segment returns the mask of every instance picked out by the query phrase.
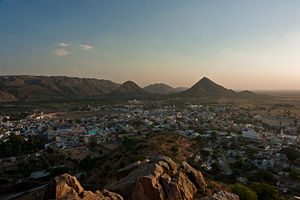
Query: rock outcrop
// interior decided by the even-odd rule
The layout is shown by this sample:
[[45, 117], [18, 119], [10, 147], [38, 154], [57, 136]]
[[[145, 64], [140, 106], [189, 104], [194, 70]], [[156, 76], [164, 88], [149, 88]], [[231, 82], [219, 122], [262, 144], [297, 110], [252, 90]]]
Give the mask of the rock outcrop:
[[210, 197], [206, 197], [199, 199], [202, 200], [239, 200], [239, 197], [236, 195], [235, 194], [224, 191], [219, 191], [219, 192], [214, 194]]
[[90, 191], [85, 191], [75, 177], [67, 174], [64, 174], [54, 178], [49, 184], [44, 194], [44, 200], [54, 200], [52, 199], [59, 200], [123, 200], [123, 198], [118, 194], [105, 190], [101, 191], [103, 192], [97, 191], [94, 193]]
[[[210, 194], [205, 181], [200, 171], [195, 169], [185, 162], [178, 164], [172, 161], [169, 157], [160, 156], [150, 160], [146, 160], [142, 162], [137, 162], [118, 171], [118, 177], [120, 180], [112, 184], [105, 186], [103, 190], [94, 192], [89, 191], [85, 191], [75, 177], [65, 174], [57, 177], [50, 182], [44, 194], [44, 200], [56, 199], [57, 200], [69, 200], [73, 199], [78, 200], [124, 200], [122, 199], [134, 200], [190, 200], [204, 196]], [[209, 197], [205, 197], [201, 200], [239, 200], [238, 196], [224, 191], [221, 191]]]
[[134, 170], [129, 173], [126, 177], [117, 182], [107, 186], [105, 188], [109, 190], [117, 193], [122, 195], [125, 199], [138, 200], [153, 200], [174, 199], [183, 200], [193, 199], [193, 196], [197, 193], [205, 193], [207, 185], [201, 173], [193, 168], [185, 162], [180, 163], [182, 164], [177, 164], [167, 157], [160, 156], [142, 164], [138, 165], [138, 168], [133, 168]]

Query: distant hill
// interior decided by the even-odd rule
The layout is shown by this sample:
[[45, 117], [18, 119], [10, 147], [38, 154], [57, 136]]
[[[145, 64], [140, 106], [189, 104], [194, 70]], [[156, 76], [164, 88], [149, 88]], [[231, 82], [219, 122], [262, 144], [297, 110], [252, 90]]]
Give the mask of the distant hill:
[[182, 92], [190, 88], [184, 87], [177, 87], [175, 88], [176, 92]]
[[198, 98], [260, 98], [261, 96], [254, 93], [250, 91], [245, 90], [247, 91], [237, 92], [226, 88], [222, 86], [217, 84], [206, 77], [203, 77], [203, 78], [190, 88], [178, 94], [178, 95], [183, 97]]
[[246, 97], [251, 97], [255, 95], [258, 95], [256, 94], [255, 93], [248, 90], [243, 91], [239, 92], [240, 95]]
[[227, 89], [215, 83], [209, 79], [205, 77], [204, 77], [189, 89], [184, 91], [179, 94], [181, 96], [190, 97], [209, 98], [229, 97], [232, 97], [237, 95], [237, 93], [235, 91]]
[[110, 93], [109, 96], [114, 96], [127, 97], [144, 96], [148, 94], [145, 90], [140, 87], [135, 83], [132, 81], [127, 81]]
[[108, 80], [103, 80], [88, 78], [80, 78], [61, 76], [36, 76], [23, 75], [19, 76], [0, 76], [0, 102], [15, 101], [47, 100], [58, 99], [70, 98], [91, 97], [99, 96], [110, 93], [114, 90], [119, 87], [119, 84], [113, 82]]
[[145, 87], [144, 86], [144, 90], [149, 93], [158, 94], [167, 95], [165, 94], [177, 93], [178, 91], [170, 86], [166, 84], [160, 83], [157, 83], [149, 85]]

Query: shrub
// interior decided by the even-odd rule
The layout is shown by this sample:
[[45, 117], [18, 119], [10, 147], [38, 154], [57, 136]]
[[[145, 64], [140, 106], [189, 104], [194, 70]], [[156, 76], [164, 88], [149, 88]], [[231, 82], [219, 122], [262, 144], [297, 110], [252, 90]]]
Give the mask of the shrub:
[[237, 183], [229, 186], [229, 191], [239, 196], [240, 198], [240, 200], [256, 200], [258, 199], [256, 193], [251, 190], [251, 189], [244, 185]]
[[275, 187], [265, 183], [259, 183], [257, 182], [252, 184], [251, 183], [250, 187], [253, 191], [257, 193], [258, 200], [275, 200], [279, 199], [279, 193], [276, 189]]
[[221, 168], [218, 162], [213, 162], [211, 166], [212, 168], [212, 172], [216, 174], [220, 173], [221, 172]]
[[294, 168], [293, 167], [290, 171], [290, 175], [292, 179], [297, 180], [297, 179], [300, 180], [300, 170], [298, 170]]
[[288, 148], [284, 148], [281, 150], [281, 154], [282, 153], [286, 154], [289, 160], [289, 161], [293, 162], [297, 159], [300, 158], [300, 152], [294, 147], [286, 147]]
[[270, 171], [266, 170], [260, 170], [256, 175], [256, 179], [260, 182], [266, 182], [270, 183], [275, 181], [275, 178], [274, 178], [272, 173]]
[[174, 145], [175, 146], [172, 146], [171, 150], [173, 153], [177, 153], [178, 151], [178, 147]]

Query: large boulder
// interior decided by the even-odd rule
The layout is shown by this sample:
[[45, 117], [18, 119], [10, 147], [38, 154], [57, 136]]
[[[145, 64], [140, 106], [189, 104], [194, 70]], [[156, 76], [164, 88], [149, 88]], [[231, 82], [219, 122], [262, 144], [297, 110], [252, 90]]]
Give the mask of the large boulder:
[[90, 191], [85, 191], [75, 177], [68, 174], [65, 174], [58, 176], [51, 180], [44, 194], [44, 200], [123, 200], [123, 198], [119, 195], [115, 193], [105, 190], [101, 191], [103, 192], [97, 191], [94, 193]]
[[132, 171], [125, 177], [120, 180], [119, 181], [105, 187], [107, 189], [122, 195], [125, 199], [138, 200], [159, 200], [168, 199], [187, 200], [191, 200], [196, 193], [205, 193], [207, 185], [201, 173], [193, 168], [186, 162], [182, 162], [181, 164], [177, 164], [168, 157], [163, 156], [159, 156], [149, 161], [138, 165], [136, 169]]

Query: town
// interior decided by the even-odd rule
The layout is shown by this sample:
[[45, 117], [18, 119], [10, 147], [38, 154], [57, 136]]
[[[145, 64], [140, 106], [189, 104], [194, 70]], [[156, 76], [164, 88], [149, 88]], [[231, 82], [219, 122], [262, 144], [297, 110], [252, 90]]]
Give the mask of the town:
[[[18, 185], [30, 182], [32, 186], [39, 187], [45, 183], [45, 178], [58, 173], [63, 170], [82, 178], [88, 174], [87, 168], [75, 166], [84, 166], [84, 162], [92, 158], [104, 157], [112, 152], [118, 151], [120, 145], [132, 140], [142, 140], [154, 134], [167, 135], [171, 134], [190, 142], [191, 151], [185, 155], [190, 164], [204, 172], [212, 179], [230, 183], [239, 182], [245, 184], [256, 181], [263, 181], [275, 186], [282, 194], [299, 194], [299, 181], [300, 163], [299, 155], [300, 141], [300, 120], [298, 115], [288, 112], [288, 105], [262, 106], [238, 106], [230, 103], [218, 104], [194, 104], [187, 102], [181, 105], [173, 104], [163, 100], [145, 101], [139, 101], [134, 99], [123, 104], [111, 105], [88, 106], [80, 110], [63, 113], [48, 113], [40, 112], [24, 113], [16, 117], [6, 115], [0, 116], [0, 147], [1, 155], [0, 164], [1, 184], [1, 191], [7, 190], [10, 195]], [[172, 155], [165, 153], [169, 156], [176, 156], [182, 149], [170, 141]], [[143, 161], [144, 157], [137, 158], [132, 161]], [[272, 112], [282, 110], [282, 113]], [[120, 168], [126, 165], [121, 163]], [[108, 170], [109, 166], [103, 166]]]

